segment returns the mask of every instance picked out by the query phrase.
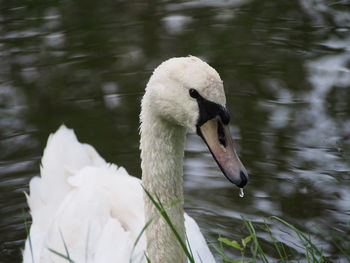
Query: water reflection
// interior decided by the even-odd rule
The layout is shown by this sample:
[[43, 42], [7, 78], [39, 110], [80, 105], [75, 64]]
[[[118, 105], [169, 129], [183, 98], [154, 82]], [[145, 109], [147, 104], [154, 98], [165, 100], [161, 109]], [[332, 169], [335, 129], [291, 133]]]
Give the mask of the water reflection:
[[[252, 176], [244, 198], [239, 198], [237, 190], [227, 183], [201, 141], [196, 135], [189, 135], [186, 154], [185, 171], [186, 209], [196, 219], [211, 242], [216, 242], [218, 234], [238, 240], [247, 234], [240, 220], [242, 215], [257, 223], [259, 236], [264, 240], [270, 257], [278, 257], [271, 252], [271, 243], [262, 228], [266, 216], [275, 215], [280, 216], [306, 231], [310, 231], [322, 246], [336, 259], [338, 252], [332, 244], [332, 239], [323, 236], [314, 228], [315, 223], [326, 230], [332, 228], [345, 231], [344, 225], [349, 221], [350, 127], [350, 75], [349, 71], [350, 57], [349, 15], [342, 7], [342, 1], [331, 4], [327, 0], [313, 1], [194, 1], [174, 2], [170, 1], [130, 2], [100, 1], [56, 1], [48, 3], [6, 1], [0, 8], [0, 189], [2, 196], [0, 203], [0, 255], [4, 262], [18, 261], [25, 234], [22, 212], [26, 205], [22, 191], [26, 190], [30, 178], [39, 172], [40, 157], [48, 135], [62, 123], [75, 129], [81, 141], [92, 143], [107, 160], [125, 166], [132, 175], [140, 176], [138, 143], [138, 124], [139, 104], [145, 84], [154, 67], [168, 57], [191, 54], [204, 58], [219, 71], [224, 81], [232, 122], [231, 130], [236, 140], [241, 158]], [[271, 231], [293, 251], [303, 253], [297, 242], [297, 237], [280, 224], [271, 223]]]

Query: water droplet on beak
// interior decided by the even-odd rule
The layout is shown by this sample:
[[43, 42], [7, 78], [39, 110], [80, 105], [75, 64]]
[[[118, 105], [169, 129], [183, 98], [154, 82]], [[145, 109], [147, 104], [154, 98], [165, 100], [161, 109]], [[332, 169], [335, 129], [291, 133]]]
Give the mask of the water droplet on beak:
[[243, 198], [244, 196], [244, 192], [243, 188], [240, 188], [239, 197]]

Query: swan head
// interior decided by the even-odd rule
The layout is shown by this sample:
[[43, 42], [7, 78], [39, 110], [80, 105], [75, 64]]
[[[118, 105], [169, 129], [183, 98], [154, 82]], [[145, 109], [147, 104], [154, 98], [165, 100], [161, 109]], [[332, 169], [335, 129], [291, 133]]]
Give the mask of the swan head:
[[226, 107], [226, 99], [222, 80], [216, 70], [200, 59], [194, 56], [184, 57], [172, 58], [159, 65], [154, 71], [147, 85], [145, 95], [142, 102], [142, 108], [153, 113], [152, 115], [180, 126], [184, 127], [190, 131], [195, 132], [204, 140], [221, 170], [228, 180], [240, 187], [244, 187], [248, 180], [247, 172], [236, 153], [231, 135], [229, 129], [229, 125], [230, 117]]

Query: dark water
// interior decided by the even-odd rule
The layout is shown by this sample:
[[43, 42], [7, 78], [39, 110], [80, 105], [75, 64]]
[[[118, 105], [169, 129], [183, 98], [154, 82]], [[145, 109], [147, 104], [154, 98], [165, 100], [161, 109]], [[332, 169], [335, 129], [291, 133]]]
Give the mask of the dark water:
[[[217, 69], [224, 81], [233, 125], [231, 129], [236, 139], [242, 161], [250, 171], [251, 179], [244, 198], [238, 198], [238, 191], [223, 178], [203, 143], [194, 135], [190, 135], [187, 146], [185, 168], [185, 186], [188, 212], [196, 219], [209, 241], [215, 242], [219, 234], [232, 239], [241, 239], [248, 234], [240, 219], [242, 215], [254, 222], [269, 257], [276, 258], [264, 226], [264, 218], [277, 215], [309, 233], [334, 261], [344, 261], [334, 243], [336, 239], [331, 235], [319, 233], [336, 231], [348, 241], [350, 215], [350, 1], [305, 0], [293, 1], [240, 0], [198, 1], [126, 1], [106, 0], [0, 1], [0, 262], [19, 262], [25, 236], [24, 219], [27, 207], [23, 191], [27, 191], [30, 178], [38, 174], [41, 155], [48, 135], [62, 123], [74, 129], [81, 141], [90, 143], [109, 161], [126, 167], [129, 173], [139, 177], [138, 124], [139, 103], [146, 83], [154, 67], [167, 58], [192, 54], [204, 59]], [[304, 259], [296, 235], [275, 221], [267, 221], [274, 235], [291, 249], [291, 259]], [[228, 249], [227, 254], [239, 259], [241, 253]], [[346, 249], [350, 249], [350, 243], [342, 242]]]

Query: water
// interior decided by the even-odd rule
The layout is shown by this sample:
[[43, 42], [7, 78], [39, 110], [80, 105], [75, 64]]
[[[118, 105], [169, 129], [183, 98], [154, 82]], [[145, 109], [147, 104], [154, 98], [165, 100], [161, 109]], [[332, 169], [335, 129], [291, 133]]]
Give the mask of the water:
[[239, 190], [239, 197], [243, 198], [244, 196], [244, 190], [245, 189], [241, 188]]
[[[269, 258], [277, 258], [264, 229], [264, 218], [275, 215], [285, 219], [311, 235], [335, 262], [340, 255], [331, 235], [322, 235], [318, 229], [325, 231], [337, 230], [345, 237], [349, 237], [350, 205], [350, 45], [348, 1], [307, 0], [291, 1], [244, 0], [230, 1], [162, 1], [136, 2], [104, 0], [100, 1], [55, 1], [1, 1], [0, 9], [0, 262], [19, 262], [25, 236], [24, 218], [27, 207], [23, 191], [27, 191], [29, 179], [38, 174], [41, 156], [48, 134], [56, 130], [62, 122], [75, 130], [80, 140], [92, 144], [107, 160], [125, 166], [129, 173], [140, 177], [138, 141], [138, 123], [139, 105], [145, 85], [154, 67], [166, 58], [191, 54], [203, 58], [216, 68], [224, 81], [232, 123], [231, 127], [241, 159], [249, 171], [250, 181], [246, 189], [250, 193], [243, 199], [233, 193], [233, 186], [223, 177], [202, 141], [194, 134], [189, 134], [186, 148], [185, 179], [186, 210], [196, 219], [208, 240], [214, 243], [220, 235], [236, 241], [248, 235], [240, 216], [253, 220]], [[298, 244], [298, 238], [278, 222], [269, 222], [272, 233], [292, 251], [291, 259], [302, 258], [302, 250]], [[240, 252], [227, 249], [228, 255], [240, 260]], [[342, 242], [349, 250], [350, 244]]]

